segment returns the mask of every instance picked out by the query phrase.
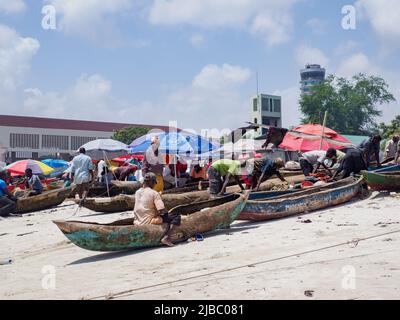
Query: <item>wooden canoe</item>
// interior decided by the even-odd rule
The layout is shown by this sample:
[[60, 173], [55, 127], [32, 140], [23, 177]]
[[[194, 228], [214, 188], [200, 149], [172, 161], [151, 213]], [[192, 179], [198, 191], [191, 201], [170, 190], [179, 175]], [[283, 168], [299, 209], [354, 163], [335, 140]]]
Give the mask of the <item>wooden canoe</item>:
[[[86, 208], [99, 213], [115, 213], [133, 210], [135, 201], [134, 196], [126, 195], [118, 195], [118, 196], [107, 198], [87, 198], [83, 205]], [[202, 191], [196, 191], [184, 193], [170, 194], [163, 194], [162, 197], [167, 208], [169, 209], [182, 204], [188, 204], [196, 202], [209, 200], [209, 190], [204, 190]], [[279, 179], [273, 179], [267, 181], [262, 184], [260, 190], [265, 191], [270, 190], [275, 187], [283, 184]], [[287, 178], [292, 183], [297, 183], [304, 180], [304, 175]], [[227, 188], [227, 193], [236, 193], [241, 191], [238, 186], [232, 186]], [[79, 203], [79, 200], [75, 200], [76, 203]]]
[[[108, 189], [104, 184], [97, 183], [90, 187], [88, 194], [88, 197], [107, 197], [109, 192], [111, 196], [115, 196], [123, 194], [133, 195], [141, 186], [140, 182], [126, 181], [112, 181]], [[76, 195], [76, 185], [72, 185], [71, 193], [70, 193], [69, 197], [73, 199]]]
[[375, 191], [400, 191], [400, 171], [388, 171], [374, 172], [362, 171], [362, 175], [370, 188]]
[[[99, 251], [116, 251], [132, 249], [137, 249], [160, 246], [160, 241], [165, 232], [165, 226], [149, 225], [133, 225], [133, 219], [126, 219], [107, 224], [103, 224], [74, 221], [53, 221], [69, 240], [76, 245], [86, 250]], [[182, 214], [182, 221], [181, 226], [177, 227], [174, 233], [171, 237], [172, 242], [177, 243], [188, 239], [198, 233], [203, 234], [217, 229], [226, 228], [235, 220], [242, 210], [245, 204], [248, 193], [231, 195], [227, 197], [174, 208], [171, 212]]]
[[[88, 198], [84, 201], [83, 206], [84, 207], [91, 210], [96, 212], [107, 213], [112, 213], [123, 212], [133, 210], [135, 203], [135, 195], [119, 195], [114, 197], [108, 198]], [[191, 204], [195, 202], [204, 201], [209, 200], [210, 197], [208, 191], [200, 191], [198, 192], [193, 192], [178, 194], [163, 194], [162, 197], [167, 210], [171, 209], [179, 205], [184, 205]], [[79, 203], [79, 200], [73, 200], [77, 203]]]
[[15, 212], [16, 214], [20, 214], [33, 212], [48, 209], [56, 206], [61, 204], [69, 195], [72, 189], [69, 188], [61, 188], [63, 189], [58, 189], [46, 192], [39, 195], [25, 198], [18, 198], [17, 203], [17, 208]]
[[261, 221], [275, 219], [317, 210], [332, 206], [338, 205], [347, 202], [359, 194], [364, 184], [363, 178], [358, 178], [351, 177], [337, 182], [327, 184], [323, 186], [309, 188], [293, 192], [282, 192], [277, 197], [276, 193], [264, 193], [264, 200], [261, 194], [250, 195], [254, 200], [249, 199], [241, 214], [239, 215], [238, 220], [244, 220]]

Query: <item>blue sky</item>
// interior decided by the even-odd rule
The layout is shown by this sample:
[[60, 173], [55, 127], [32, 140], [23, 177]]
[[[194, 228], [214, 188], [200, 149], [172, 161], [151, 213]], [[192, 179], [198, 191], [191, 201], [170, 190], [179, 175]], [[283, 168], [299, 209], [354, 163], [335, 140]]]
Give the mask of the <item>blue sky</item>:
[[[283, 125], [289, 126], [298, 124], [300, 115], [297, 103], [299, 92], [299, 70], [306, 62], [323, 64], [328, 72], [348, 77], [358, 72], [380, 75], [386, 79], [393, 94], [400, 100], [399, 60], [400, 38], [400, 2], [396, 0], [323, 1], [319, 0], [59, 0], [0, 0], [0, 113], [137, 123], [167, 124], [171, 120], [176, 120], [179, 127], [196, 129], [213, 128], [220, 129], [241, 126], [249, 120], [249, 100], [256, 90], [255, 73], [259, 73], [261, 92], [283, 95]], [[41, 24], [43, 16], [41, 12], [44, 5], [52, 5], [56, 10], [57, 30], [44, 30]], [[344, 5], [353, 5], [356, 11], [356, 30], [344, 30], [341, 25]], [[388, 121], [399, 113], [399, 102], [383, 107], [383, 121]]]

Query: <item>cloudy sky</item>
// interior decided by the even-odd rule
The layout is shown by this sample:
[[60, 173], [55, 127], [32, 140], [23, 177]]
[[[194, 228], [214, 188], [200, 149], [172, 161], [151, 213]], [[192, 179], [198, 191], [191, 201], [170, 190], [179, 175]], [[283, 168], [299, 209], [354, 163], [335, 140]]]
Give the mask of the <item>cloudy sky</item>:
[[[400, 27], [400, 0], [337, 0], [331, 1], [309, 0], [36, 0], [0, 0], [0, 113], [136, 123], [167, 124], [171, 120], [176, 120], [180, 128], [234, 128], [249, 120], [250, 96], [256, 93], [256, 75], [258, 71], [260, 92], [283, 95], [283, 123], [286, 127], [298, 124], [300, 115], [297, 102], [299, 94], [299, 69], [307, 63], [319, 63], [326, 67], [328, 72], [348, 77], [358, 72], [380, 75], [386, 79], [399, 102], [383, 107], [383, 121], [388, 121], [400, 112]], [[356, 30], [346, 30], [342, 26], [342, 7], [351, 4], [356, 8]], [[43, 8], [50, 4], [56, 9], [56, 30], [42, 28]]]

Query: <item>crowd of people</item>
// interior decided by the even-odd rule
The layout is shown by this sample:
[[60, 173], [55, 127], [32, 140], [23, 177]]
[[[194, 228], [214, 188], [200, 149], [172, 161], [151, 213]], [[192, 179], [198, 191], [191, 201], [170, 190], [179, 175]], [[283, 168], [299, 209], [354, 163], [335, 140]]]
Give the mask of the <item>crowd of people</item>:
[[[180, 226], [181, 220], [180, 215], [171, 215], [167, 211], [162, 200], [161, 194], [165, 189], [184, 186], [191, 182], [209, 181], [209, 192], [211, 197], [219, 197], [225, 195], [227, 186], [231, 183], [236, 183], [243, 190], [247, 189], [258, 191], [262, 183], [266, 181], [275, 175], [283, 182], [289, 184], [279, 170], [285, 167], [285, 162], [280, 158], [272, 160], [265, 157], [248, 159], [234, 156], [230, 159], [206, 160], [194, 160], [189, 157], [172, 155], [166, 157], [159, 152], [160, 140], [154, 136], [141, 161], [134, 164], [126, 163], [112, 170], [105, 159], [98, 161], [96, 166], [83, 147], [79, 149], [79, 154], [72, 159], [68, 177], [76, 186], [78, 194], [82, 204], [87, 195], [91, 185], [95, 182], [107, 184], [114, 180], [127, 181], [138, 181], [142, 183], [142, 188], [135, 193], [134, 223], [140, 225], [148, 224], [165, 226], [165, 234], [161, 241], [164, 245], [173, 246], [170, 235], [176, 226]], [[377, 135], [363, 141], [358, 147], [348, 149], [344, 152], [331, 148], [326, 151], [317, 150], [301, 153], [299, 159], [299, 165], [306, 178], [316, 175], [320, 169], [324, 169], [330, 181], [347, 178], [353, 174], [359, 174], [362, 170], [366, 170], [374, 163], [377, 168], [381, 167], [380, 151], [381, 137]], [[15, 209], [17, 198], [7, 190], [7, 175], [3, 170], [0, 174], [0, 216], [12, 215]], [[394, 136], [386, 143], [383, 162], [393, 161], [398, 164], [400, 159], [400, 141], [399, 136]], [[27, 169], [25, 173], [28, 196], [40, 195], [44, 189], [39, 177], [33, 173], [31, 169]]]

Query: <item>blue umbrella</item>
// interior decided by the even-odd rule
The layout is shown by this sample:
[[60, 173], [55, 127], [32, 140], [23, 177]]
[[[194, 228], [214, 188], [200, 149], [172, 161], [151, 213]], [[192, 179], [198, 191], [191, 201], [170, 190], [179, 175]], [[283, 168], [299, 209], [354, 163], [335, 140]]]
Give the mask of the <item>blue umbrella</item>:
[[[160, 140], [160, 147], [159, 149], [162, 153], [188, 156], [191, 158], [200, 158], [200, 154], [201, 155], [207, 154], [219, 148], [220, 147], [212, 143], [201, 136], [185, 132], [172, 132], [168, 133], [159, 133], [158, 136]], [[146, 135], [134, 141], [130, 146], [132, 153], [142, 153], [146, 151], [151, 144], [151, 138], [155, 135], [149, 136]]]
[[46, 159], [41, 161], [50, 167], [55, 169], [58, 168], [68, 168], [69, 165], [67, 161], [59, 159]]

